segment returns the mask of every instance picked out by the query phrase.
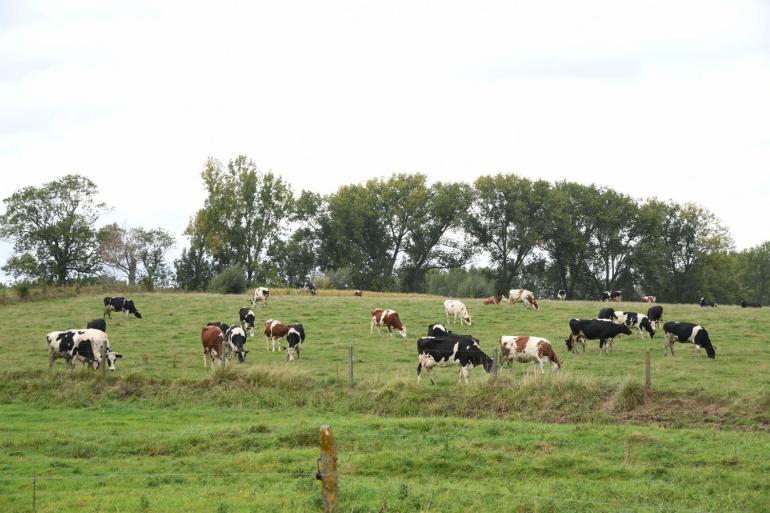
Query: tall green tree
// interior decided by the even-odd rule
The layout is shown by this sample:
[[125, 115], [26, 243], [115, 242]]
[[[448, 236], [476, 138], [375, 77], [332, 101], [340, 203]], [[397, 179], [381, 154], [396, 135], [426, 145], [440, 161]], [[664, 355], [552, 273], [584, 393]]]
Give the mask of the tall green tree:
[[142, 279], [146, 286], [151, 289], [157, 287], [167, 285], [170, 279], [171, 274], [168, 265], [165, 260], [166, 253], [175, 245], [175, 238], [169, 233], [162, 228], [148, 229], [139, 228], [137, 237], [139, 244], [139, 259], [142, 265]]
[[95, 224], [100, 215], [107, 210], [106, 204], [96, 201], [97, 187], [90, 179], [79, 175], [67, 175], [62, 178], [46, 183], [39, 187], [28, 186], [3, 199], [7, 210], [0, 218], [0, 237], [13, 240], [15, 254], [2, 268], [16, 277], [25, 276], [31, 278], [53, 281], [60, 285], [77, 276], [94, 274], [100, 268], [100, 261], [97, 251]]
[[98, 250], [99, 256], [106, 265], [125, 274], [129, 285], [134, 286], [137, 280], [137, 274], [140, 262], [140, 243], [137, 239], [137, 233], [135, 229], [120, 227], [116, 222], [98, 229], [97, 238], [99, 245]]
[[534, 181], [511, 174], [499, 174], [495, 176], [483, 176], [477, 179], [474, 184], [472, 201], [465, 222], [465, 229], [477, 246], [487, 251], [497, 272], [497, 290], [506, 291], [513, 285], [527, 259], [532, 256], [536, 248], [540, 245], [544, 235], [546, 206], [544, 202], [550, 186], [547, 182], [540, 180]]

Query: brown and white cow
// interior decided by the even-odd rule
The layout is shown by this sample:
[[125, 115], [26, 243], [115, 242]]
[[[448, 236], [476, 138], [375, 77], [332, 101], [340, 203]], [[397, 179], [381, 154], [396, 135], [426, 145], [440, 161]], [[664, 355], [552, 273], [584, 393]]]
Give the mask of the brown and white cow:
[[499, 304], [502, 298], [502, 296], [490, 296], [486, 298], [485, 298], [483, 302], [484, 305], [494, 305]]
[[375, 325], [378, 329], [379, 334], [382, 326], [388, 327], [388, 333], [392, 336], [392, 331], [394, 330], [398, 331], [403, 338], [407, 337], [405, 326], [402, 325], [398, 314], [396, 311], [388, 309], [377, 308], [371, 312], [370, 336], [373, 332]]
[[515, 360], [522, 363], [526, 363], [533, 362], [538, 364], [541, 372], [544, 373], [543, 365], [547, 362], [551, 363], [555, 372], [558, 372], [562, 363], [556, 355], [550, 342], [546, 339], [538, 337], [522, 336], [501, 336], [500, 341], [501, 361], [510, 363]]
[[277, 320], [271, 319], [265, 321], [265, 326], [264, 333], [266, 337], [267, 347], [267, 351], [275, 351], [280, 350], [280, 339], [284, 338], [288, 333], [290, 328], [286, 325]]
[[509, 292], [508, 303], [511, 304], [518, 302], [522, 302], [525, 308], [532, 308], [538, 311], [539, 306], [532, 292], [528, 290], [524, 289], [511, 289]]
[[211, 361], [211, 367], [213, 368], [215, 358], [219, 359], [220, 365], [224, 366], [227, 362], [224, 358], [223, 351], [224, 334], [220, 328], [216, 326], [206, 326], [202, 328], [201, 336], [201, 340], [203, 347], [203, 354], [204, 368], [208, 368], [207, 355]]
[[354, 291], [353, 295], [357, 297], [362, 297], [363, 295], [363, 291], [359, 289], [358, 289]]
[[641, 302], [646, 303], [655, 303], [657, 299], [656, 296], [649, 295], [651, 296], [642, 296], [640, 299]]

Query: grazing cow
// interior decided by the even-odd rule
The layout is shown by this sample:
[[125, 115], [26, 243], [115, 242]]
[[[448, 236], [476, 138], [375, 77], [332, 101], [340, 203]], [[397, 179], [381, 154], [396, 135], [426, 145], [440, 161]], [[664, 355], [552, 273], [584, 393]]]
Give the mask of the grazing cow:
[[525, 308], [533, 308], [538, 311], [539, 305], [531, 291], [524, 289], [510, 289], [507, 303], [512, 304], [518, 302], [522, 302]]
[[673, 342], [694, 343], [696, 350], [696, 354], [700, 357], [700, 348], [705, 349], [707, 354], [710, 359], [715, 359], [715, 348], [710, 339], [708, 332], [702, 325], [686, 322], [668, 322], [664, 324], [665, 339], [664, 344], [664, 356], [668, 349], [674, 357]]
[[616, 317], [616, 316], [614, 308], [609, 307], [609, 308], [601, 308], [598, 314], [597, 319], [604, 319], [614, 321]]
[[743, 308], [751, 307], [752, 308], [760, 308], [762, 305], [759, 303], [751, 303], [744, 301], [746, 300], [741, 300], [740, 305]]
[[219, 359], [221, 367], [226, 364], [225, 356], [223, 353], [223, 344], [225, 335], [219, 327], [215, 326], [206, 326], [202, 328], [201, 336], [201, 340], [203, 347], [203, 352], [204, 368], [208, 368], [207, 357], [211, 360], [211, 367], [213, 370], [215, 358]]
[[636, 327], [639, 331], [640, 338], [643, 338], [643, 330], [649, 334], [650, 338], [654, 337], [656, 330], [647, 316], [645, 315], [634, 312], [630, 312], [616, 311], [613, 321], [617, 324], [624, 324], [630, 327]]
[[289, 333], [289, 326], [286, 325], [277, 320], [272, 319], [268, 319], [265, 323], [264, 333], [266, 337], [267, 347], [268, 351], [273, 351], [282, 350], [280, 343], [280, 339], [284, 338]]
[[475, 366], [482, 366], [486, 372], [490, 372], [492, 361], [481, 349], [477, 340], [469, 336], [448, 335], [440, 337], [427, 337], [418, 339], [417, 343], [418, 357], [419, 362], [417, 367], [418, 383], [420, 383], [423, 368], [427, 369], [431, 383], [436, 385], [431, 372], [436, 365], [442, 367], [456, 365], [460, 366], [458, 383], [463, 380], [468, 384], [468, 373]]
[[240, 324], [243, 329], [253, 335], [255, 331], [254, 322], [255, 324], [255, 317], [253, 311], [247, 308], [241, 308], [239, 311]]
[[69, 364], [70, 368], [74, 367], [74, 362], [77, 360], [98, 369], [102, 363], [103, 353], [106, 353], [108, 369], [115, 371], [115, 361], [123, 356], [113, 351], [110, 346], [106, 333], [97, 329], [81, 329], [79, 330], [55, 331], [47, 334], [49, 357], [49, 370], [57, 358], [64, 358]]
[[218, 327], [223, 331], [221, 332], [225, 333], [230, 329], [230, 325], [220, 322], [211, 322], [206, 324], [208, 325], [206, 326], [214, 326]]
[[288, 346], [287, 349], [287, 360], [292, 361], [299, 358], [301, 347], [305, 339], [305, 333], [303, 325], [299, 323], [294, 324], [290, 324], [286, 338]]
[[445, 300], [444, 303], [446, 318], [448, 324], [450, 313], [453, 317], [453, 324], [455, 324], [459, 315], [462, 324], [472, 325], [472, 321], [465, 305], [461, 301], [455, 300]]
[[609, 300], [612, 301], [616, 302], [620, 302], [623, 300], [622, 297], [622, 292], [620, 291], [611, 291]]
[[555, 372], [559, 371], [562, 362], [558, 358], [555, 353], [550, 342], [544, 338], [524, 336], [502, 336], [500, 340], [501, 362], [505, 362], [510, 363], [515, 360], [522, 363], [526, 363], [533, 362], [538, 363], [542, 374], [544, 371], [543, 364], [550, 361]]
[[299, 292], [303, 293], [301, 292], [307, 293], [311, 295], [315, 295], [317, 294], [317, 290], [313, 283], [309, 279], [304, 282], [305, 283], [298, 284], [298, 286]]
[[138, 319], [142, 319], [142, 315], [136, 308], [133, 301], [131, 299], [123, 297], [105, 297], [103, 301], [105, 307], [103, 317], [106, 316], [111, 318], [111, 312], [113, 311], [120, 312], [125, 311], [127, 316], [133, 313]]
[[223, 348], [225, 355], [225, 361], [227, 360], [230, 352], [234, 352], [240, 363], [245, 362], [246, 355], [249, 351], [244, 348], [247, 338], [247, 333], [242, 327], [235, 326], [224, 329], [224, 337], [225, 345]]
[[709, 301], [704, 298], [706, 297], [701, 297], [699, 303], [700, 307], [716, 307], [719, 305], [715, 302]]
[[262, 301], [265, 307], [266, 306], [270, 293], [269, 289], [264, 287], [259, 287], [255, 289], [251, 302], [252, 308], [255, 307], [256, 303]]
[[486, 305], [493, 305], [499, 304], [502, 298], [502, 296], [489, 296], [483, 300], [483, 304]]
[[587, 320], [573, 319], [569, 321], [571, 333], [565, 342], [569, 351], [577, 353], [577, 343], [581, 344], [585, 353], [585, 339], [591, 340], [600, 339], [600, 353], [608, 353], [605, 346], [607, 342], [611, 348], [614, 337], [620, 334], [631, 335], [630, 328], [624, 324], [618, 325], [608, 321], [599, 319], [595, 320]]
[[101, 331], [106, 333], [106, 321], [103, 319], [95, 319], [87, 323], [86, 329], [97, 329]]
[[447, 335], [451, 333], [443, 324], [437, 324], [430, 324], [428, 328], [428, 337], [437, 337]]
[[363, 291], [359, 289], [358, 289], [354, 291], [353, 295], [357, 297], [362, 297], [363, 295]]
[[566, 291], [562, 289], [558, 291], [558, 298], [563, 301], [564, 300], [566, 299]]
[[646, 303], [655, 303], [657, 299], [656, 296], [649, 295], [651, 296], [642, 296], [640, 299], [641, 302]]
[[378, 334], [380, 333], [380, 329], [383, 325], [388, 328], [388, 332], [392, 337], [392, 330], [396, 330], [403, 338], [407, 337], [405, 326], [402, 325], [398, 314], [396, 311], [388, 309], [377, 308], [371, 312], [371, 316], [370, 335], [372, 335], [375, 325], [378, 329]]
[[601, 293], [600, 299], [602, 302], [606, 302], [610, 300], [611, 295], [610, 291], [605, 291]]
[[659, 306], [654, 306], [649, 308], [647, 314], [648, 318], [652, 324], [653, 328], [657, 329], [657, 323], [662, 320], [663, 312], [663, 307], [658, 305]]

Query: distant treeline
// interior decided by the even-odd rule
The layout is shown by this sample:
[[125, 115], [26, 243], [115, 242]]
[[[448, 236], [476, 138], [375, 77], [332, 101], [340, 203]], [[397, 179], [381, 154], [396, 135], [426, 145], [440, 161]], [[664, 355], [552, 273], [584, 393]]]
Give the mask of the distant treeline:
[[[622, 290], [625, 298], [650, 294], [666, 302], [692, 302], [703, 296], [722, 303], [735, 303], [741, 299], [765, 303], [770, 299], [770, 241], [750, 249], [735, 252], [730, 232], [704, 206], [654, 198], [640, 201], [605, 187], [567, 182], [534, 181], [510, 173], [479, 177], [474, 183], [428, 183], [425, 174], [398, 174], [342, 187], [327, 196], [304, 190], [296, 195], [287, 182], [272, 172], [261, 172], [251, 160], [241, 155], [225, 164], [210, 157], [201, 175], [207, 196], [184, 232], [188, 243], [171, 269], [162, 259], [171, 242], [163, 231], [115, 227], [80, 231], [79, 240], [93, 236], [95, 265], [86, 270], [45, 265], [57, 259], [34, 245], [18, 226], [18, 196], [30, 187], [5, 199], [6, 213], [0, 217], [0, 235], [14, 240], [16, 253], [3, 268], [17, 277], [63, 282], [98, 275], [105, 265], [156, 286], [172, 284], [187, 290], [206, 290], [213, 284], [227, 288], [252, 285], [293, 286], [310, 277], [322, 287], [433, 293], [450, 296], [483, 296], [523, 287], [536, 291], [539, 297], [554, 297], [561, 288], [573, 299], [593, 298], [606, 290]], [[120, 249], [128, 239], [138, 248], [133, 268]], [[96, 222], [93, 212], [85, 226]]]

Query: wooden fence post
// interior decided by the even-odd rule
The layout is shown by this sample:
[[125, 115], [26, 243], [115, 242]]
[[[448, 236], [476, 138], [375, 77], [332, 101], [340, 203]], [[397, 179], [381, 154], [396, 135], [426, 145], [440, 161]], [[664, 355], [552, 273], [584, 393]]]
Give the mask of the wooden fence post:
[[107, 358], [107, 344], [103, 344], [101, 348], [101, 360], [102, 374], [106, 376], [106, 370], [108, 365]]
[[334, 435], [329, 425], [322, 425], [320, 428], [320, 446], [321, 454], [318, 460], [318, 472], [315, 477], [321, 481], [322, 493], [322, 511], [325, 513], [332, 513], [338, 511], [338, 486], [336, 470], [337, 461], [336, 446]]
[[647, 348], [645, 358], [645, 392], [650, 394], [651, 390], [651, 350]]
[[494, 348], [494, 352], [492, 364], [492, 377], [494, 380], [497, 376], [498, 368], [498, 348]]
[[348, 371], [349, 385], [353, 386], [354, 382], [353, 365], [353, 347], [349, 345], [348, 353], [349, 373]]

